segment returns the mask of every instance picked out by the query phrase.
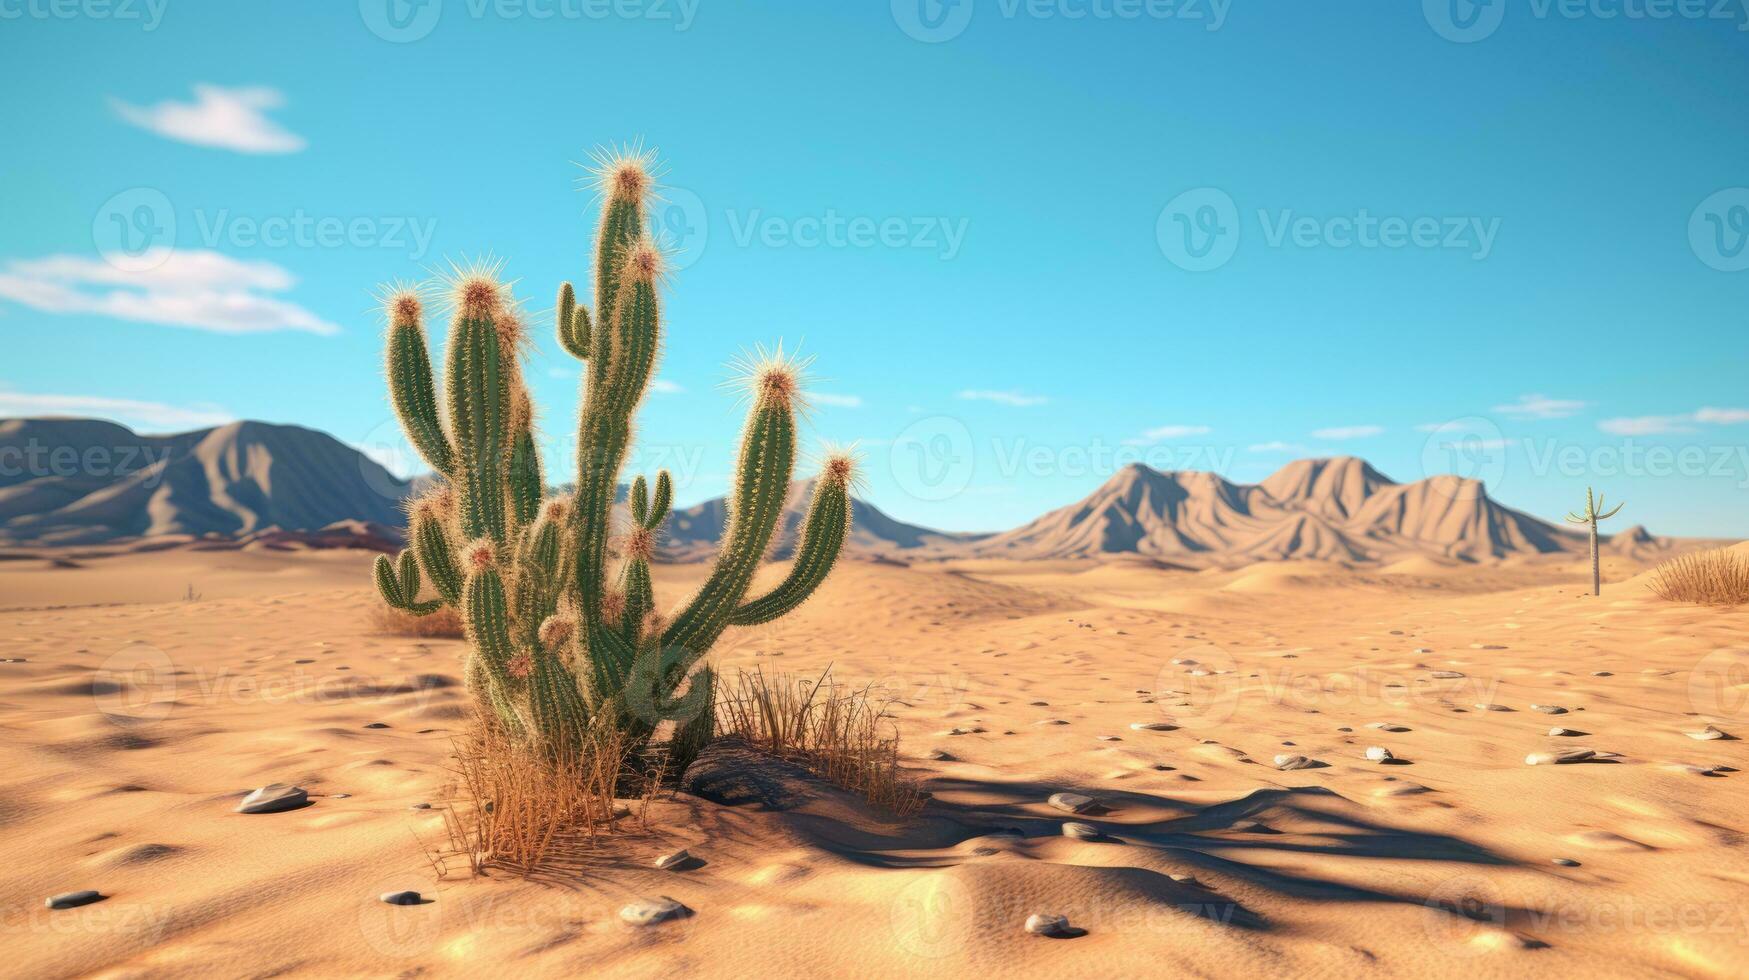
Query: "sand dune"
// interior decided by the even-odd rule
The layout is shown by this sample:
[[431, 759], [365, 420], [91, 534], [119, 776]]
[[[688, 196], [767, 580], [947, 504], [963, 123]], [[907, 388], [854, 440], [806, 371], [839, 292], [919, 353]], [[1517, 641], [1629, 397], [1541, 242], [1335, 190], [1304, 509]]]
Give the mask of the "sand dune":
[[[684, 794], [657, 802], [647, 819], [543, 878], [437, 879], [419, 847], [438, 838], [440, 817], [413, 805], [444, 800], [448, 738], [460, 721], [459, 643], [374, 634], [364, 553], [196, 550], [177, 549], [94, 558], [55, 570], [36, 560], [0, 563], [1, 670], [0, 813], [9, 972], [19, 975], [578, 975], [1143, 975], [1730, 976], [1742, 971], [1746, 742], [1687, 737], [1709, 723], [1735, 735], [1749, 727], [1742, 644], [1749, 612], [1661, 604], [1629, 578], [1643, 567], [1613, 556], [1604, 598], [1585, 597], [1589, 561], [1562, 555], [1497, 567], [1421, 561], [1387, 572], [1305, 560], [1199, 573], [1138, 563], [964, 561], [911, 567], [851, 560], [801, 611], [771, 626], [732, 632], [718, 651], [721, 666], [836, 672], [892, 690], [907, 756], [935, 796], [918, 821], [902, 825], [818, 783], [791, 809], [721, 806]], [[231, 812], [245, 790], [278, 780], [307, 787], [315, 801], [303, 810], [251, 817]], [[660, 894], [682, 901], [695, 915], [645, 930], [620, 923], [621, 905]], [[1024, 934], [1025, 917], [1062, 913], [1086, 934], [1058, 941]], [[1526, 755], [1576, 745], [1605, 754], [1589, 764], [1526, 766]], [[660, 593], [673, 600], [704, 571], [697, 564], [660, 567]], [[109, 897], [83, 909], [47, 912], [43, 897], [85, 887]], [[1044, 801], [1063, 790], [1094, 796], [1101, 807], [1072, 818]], [[682, 846], [702, 860], [693, 870], [658, 873], [649, 862]], [[376, 896], [409, 887], [434, 900], [398, 909]], [[1276, 755], [1302, 755], [1322, 765], [1282, 772]], [[1094, 840], [1063, 836], [1066, 818], [1092, 824]], [[1367, 746], [1389, 747], [1397, 764], [1368, 762]]]

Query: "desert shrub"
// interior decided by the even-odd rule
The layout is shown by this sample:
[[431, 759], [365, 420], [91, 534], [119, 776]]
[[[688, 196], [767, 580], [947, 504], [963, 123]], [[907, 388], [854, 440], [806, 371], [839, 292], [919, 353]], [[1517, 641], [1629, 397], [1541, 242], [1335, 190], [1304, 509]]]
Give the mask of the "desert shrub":
[[738, 737], [757, 749], [798, 764], [821, 777], [899, 815], [908, 817], [922, 808], [925, 796], [916, 782], [899, 764], [899, 735], [889, 710], [892, 699], [872, 686], [849, 688], [836, 684], [829, 667], [814, 681], [784, 672], [768, 677], [762, 670], [740, 671], [734, 685], [717, 684], [717, 736]]
[[460, 639], [464, 637], [464, 628], [459, 615], [454, 607], [445, 607], [423, 616], [381, 604], [373, 604], [369, 616], [370, 624], [378, 632], [392, 635], [425, 638], [441, 638]]
[[1650, 587], [1654, 593], [1665, 600], [1713, 605], [1738, 605], [1749, 601], [1749, 555], [1730, 549], [1717, 549], [1679, 556], [1658, 566], [1651, 577]]

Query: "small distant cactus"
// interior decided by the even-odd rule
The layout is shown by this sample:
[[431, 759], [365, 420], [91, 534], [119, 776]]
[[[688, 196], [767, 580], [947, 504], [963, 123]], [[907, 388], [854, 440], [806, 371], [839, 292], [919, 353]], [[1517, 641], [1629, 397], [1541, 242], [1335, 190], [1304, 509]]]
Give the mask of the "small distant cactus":
[[1601, 512], [1606, 505], [1602, 496], [1597, 496], [1594, 500], [1592, 488], [1587, 487], [1587, 505], [1584, 513], [1569, 513], [1566, 518], [1568, 523], [1589, 526], [1590, 548], [1594, 596], [1601, 596], [1601, 586], [1598, 523], [1617, 515], [1624, 505], [1620, 504], [1606, 512]]
[[[595, 254], [594, 311], [577, 302], [570, 282], [560, 286], [556, 310], [558, 340], [567, 352], [586, 362], [576, 488], [570, 495], [547, 498], [520, 357], [526, 340], [519, 312], [491, 267], [457, 274], [452, 282], [454, 311], [440, 402], [427, 349], [420, 298], [407, 289], [388, 295], [387, 371], [392, 402], [412, 445], [443, 480], [410, 504], [409, 550], [376, 560], [376, 583], [387, 604], [420, 616], [454, 606], [467, 628], [466, 682], [487, 715], [528, 743], [552, 752], [575, 752], [602, 725], [646, 743], [664, 719], [677, 722], [670, 754], [679, 765], [711, 737], [713, 673], [698, 662], [729, 626], [764, 623], [799, 607], [825, 579], [849, 534], [853, 462], [843, 452], [829, 455], [815, 487], [792, 568], [774, 589], [751, 599], [747, 593], [781, 516], [794, 465], [801, 365], [779, 351], [748, 364], [750, 408], [728, 501], [730, 518], [715, 565], [702, 587], [670, 617], [657, 611], [649, 566], [673, 497], [669, 473], [633, 480], [628, 492], [629, 527], [612, 527], [620, 471], [631, 440], [632, 418], [650, 382], [660, 341], [661, 252], [646, 230], [645, 206], [652, 189], [648, 155], [607, 156], [598, 170], [604, 202]], [[420, 599], [422, 579], [429, 580], [436, 598]]]

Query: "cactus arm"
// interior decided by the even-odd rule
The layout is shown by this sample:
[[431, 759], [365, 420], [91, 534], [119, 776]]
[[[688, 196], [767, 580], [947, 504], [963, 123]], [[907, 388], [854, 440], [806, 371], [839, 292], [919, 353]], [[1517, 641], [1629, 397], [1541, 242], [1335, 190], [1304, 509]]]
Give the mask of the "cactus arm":
[[513, 512], [518, 526], [526, 526], [535, 520], [545, 493], [541, 463], [535, 441], [530, 418], [532, 411], [526, 390], [518, 392], [521, 406], [515, 414], [517, 423], [513, 439], [508, 472]]
[[702, 749], [715, 737], [715, 701], [717, 678], [713, 669], [707, 666], [700, 668], [692, 675], [689, 700], [695, 709], [689, 717], [680, 717], [670, 744], [669, 759], [677, 774], [684, 771], [697, 757]]
[[453, 454], [449, 440], [440, 422], [429, 354], [420, 320], [419, 303], [410, 293], [393, 298], [389, 332], [386, 345], [387, 375], [394, 410], [415, 449], [437, 473], [449, 473], [453, 465]]
[[501, 350], [490, 309], [462, 309], [452, 330], [448, 386], [451, 419], [458, 447], [461, 532], [470, 540], [485, 535], [502, 544], [506, 541], [504, 469], [508, 406], [508, 378], [501, 363]]
[[826, 578], [840, 554], [852, 522], [847, 488], [843, 482], [823, 479], [817, 485], [804, 525], [801, 541], [788, 576], [773, 590], [740, 606], [730, 618], [731, 625], [754, 625], [766, 623], [790, 612], [802, 604]]
[[794, 462], [794, 418], [788, 399], [763, 393], [753, 409], [744, 435], [733, 489], [729, 523], [711, 575], [663, 634], [663, 646], [687, 651], [679, 673], [684, 674], [728, 626], [735, 608], [739, 605], [767, 549], [782, 510]]
[[1601, 521], [1606, 520], [1615, 516], [1619, 513], [1625, 504], [1619, 504], [1614, 508], [1605, 513], [1598, 515], [1597, 520]]
[[657, 476], [655, 496], [648, 510], [647, 518], [644, 522], [644, 526], [652, 530], [657, 529], [666, 518], [672, 505], [672, 487], [669, 472], [661, 469]]
[[497, 568], [489, 567], [471, 573], [466, 583], [464, 621], [468, 638], [495, 687], [502, 689], [510, 689], [520, 686], [520, 681], [510, 673], [510, 663], [515, 657], [508, 601], [502, 578]]
[[653, 587], [649, 564], [646, 559], [634, 557], [627, 560], [623, 568], [621, 583], [626, 603], [620, 626], [621, 636], [631, 645], [638, 643], [645, 618], [654, 606]]
[[643, 476], [639, 475], [634, 480], [627, 495], [633, 519], [639, 526], [646, 526], [650, 502], [647, 483]]
[[580, 360], [587, 360], [589, 352], [588, 315], [586, 310], [576, 305], [574, 291], [571, 283], [565, 282], [560, 287], [555, 315], [557, 335], [561, 345], [568, 353]]
[[389, 606], [403, 610], [408, 604], [408, 600], [404, 595], [393, 564], [386, 555], [378, 555], [373, 566], [375, 583], [382, 598]]
[[463, 583], [461, 571], [456, 565], [447, 531], [440, 519], [430, 513], [416, 513], [413, 520], [412, 539], [413, 549], [426, 576], [430, 578], [438, 594], [447, 603], [458, 604], [462, 601]]

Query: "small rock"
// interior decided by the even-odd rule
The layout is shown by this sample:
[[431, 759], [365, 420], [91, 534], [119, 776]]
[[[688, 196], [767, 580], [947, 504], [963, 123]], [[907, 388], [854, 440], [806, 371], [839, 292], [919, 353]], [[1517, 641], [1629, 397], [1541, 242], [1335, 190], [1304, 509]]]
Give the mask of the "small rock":
[[249, 793], [236, 808], [235, 812], [250, 814], [272, 813], [301, 808], [309, 803], [307, 792], [304, 788], [284, 784], [274, 783], [257, 789]]
[[1467, 676], [1463, 673], [1458, 671], [1448, 670], [1434, 670], [1431, 674], [1432, 677], [1438, 679], [1461, 679]]
[[924, 758], [933, 761], [948, 761], [953, 758], [951, 754], [939, 749], [933, 749], [925, 754]]
[[616, 801], [612, 806], [610, 811], [612, 818], [617, 819], [628, 816], [631, 812], [629, 805]]
[[1605, 670], [1601, 670], [1597, 671], [1593, 671], [1591, 676], [1598, 677], [1608, 677], [1613, 676], [1613, 672]]
[[409, 890], [382, 893], [379, 897], [380, 901], [387, 904], [401, 906], [412, 906], [421, 904], [423, 900], [420, 892]]
[[1478, 703], [1474, 705], [1477, 710], [1499, 712], [1510, 711], [1511, 709], [1505, 706], [1493, 703]]
[[1049, 805], [1060, 810], [1075, 813], [1081, 813], [1095, 806], [1096, 802], [1093, 798], [1080, 794], [1064, 792], [1051, 795], [1047, 801]]
[[691, 860], [692, 856], [685, 848], [672, 853], [660, 856], [656, 859], [653, 865], [657, 870], [670, 870]]
[[81, 890], [56, 895], [46, 898], [44, 904], [46, 908], [54, 910], [74, 908], [96, 902], [104, 897], [96, 890]]
[[1528, 755], [1525, 760], [1527, 765], [1543, 765], [1577, 763], [1597, 757], [1597, 753], [1593, 749], [1579, 748], [1547, 752], [1539, 752]]
[[1103, 836], [1097, 827], [1086, 823], [1072, 821], [1063, 823], [1061, 831], [1064, 836], [1082, 840], [1097, 840]]
[[1573, 731], [1559, 726], [1550, 728], [1547, 735], [1554, 737], [1564, 737], [1574, 733]]
[[1045, 719], [1035, 722], [1035, 725], [1046, 726], [1055, 726], [1068, 725], [1067, 721], [1059, 719]]
[[347, 799], [351, 797], [351, 794], [345, 793], [335, 793], [330, 795], [330, 799]]
[[1549, 705], [1533, 703], [1529, 706], [1531, 710], [1541, 713], [1556, 715], [1568, 713], [1568, 709], [1564, 707], [1556, 705]]
[[1370, 746], [1365, 751], [1365, 756], [1369, 761], [1378, 762], [1382, 762], [1394, 759], [1394, 756], [1388, 748], [1380, 746]]
[[1152, 722], [1141, 722], [1131, 723], [1129, 727], [1133, 730], [1142, 731], [1169, 731], [1176, 730], [1177, 726], [1167, 722], [1159, 721]]
[[1376, 722], [1368, 723], [1366, 727], [1393, 733], [1398, 733], [1411, 731], [1408, 727], [1396, 723]]
[[650, 926], [673, 919], [686, 917], [692, 914], [692, 910], [672, 898], [662, 896], [656, 899], [634, 902], [621, 908], [619, 915], [623, 922], [638, 926]]
[[1698, 740], [1717, 740], [1727, 737], [1725, 733], [1719, 729], [1711, 725], [1707, 725], [1702, 730], [1685, 732], [1688, 737]]
[[1045, 914], [1032, 914], [1026, 920], [1024, 926], [1026, 932], [1036, 935], [1056, 937], [1069, 934], [1070, 928], [1067, 918], [1061, 915]]
[[432, 808], [432, 805], [428, 802], [419, 802], [410, 806], [410, 809], [417, 810], [428, 810]]
[[378, 722], [374, 722], [365, 725], [363, 728], [377, 730], [390, 728], [389, 724]]
[[1551, 860], [1555, 865], [1566, 867], [1576, 867], [1580, 865], [1580, 862], [1569, 858], [1559, 857]]
[[1103, 735], [1097, 736], [1097, 740], [1108, 742], [1123, 740], [1120, 737], [1112, 735]]
[[1194, 876], [1188, 874], [1172, 873], [1167, 877], [1174, 882], [1195, 885], [1200, 884]]
[[1274, 757], [1274, 764], [1279, 770], [1288, 771], [1321, 767], [1325, 764], [1301, 755], [1281, 754]]

